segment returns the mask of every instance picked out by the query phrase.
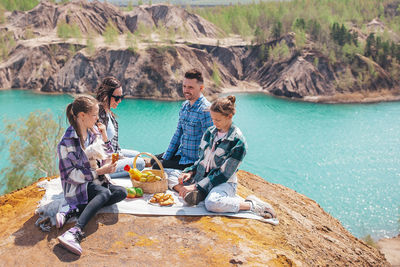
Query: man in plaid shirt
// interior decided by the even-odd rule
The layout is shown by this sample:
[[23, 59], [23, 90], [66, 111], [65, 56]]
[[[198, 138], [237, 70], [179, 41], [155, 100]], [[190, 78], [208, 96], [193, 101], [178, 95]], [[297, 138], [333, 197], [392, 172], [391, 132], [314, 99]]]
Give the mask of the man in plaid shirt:
[[[158, 155], [158, 157], [162, 162], [164, 168], [178, 169], [182, 170], [190, 166], [198, 159], [199, 147], [201, 139], [207, 128], [213, 125], [209, 111], [210, 103], [202, 94], [202, 90], [204, 89], [204, 81], [201, 72], [195, 69], [192, 69], [185, 73], [183, 84], [183, 93], [186, 100], [182, 105], [179, 115], [179, 119], [176, 131], [171, 140], [167, 150], [164, 154]], [[153, 164], [153, 168], [158, 168], [157, 164]]]

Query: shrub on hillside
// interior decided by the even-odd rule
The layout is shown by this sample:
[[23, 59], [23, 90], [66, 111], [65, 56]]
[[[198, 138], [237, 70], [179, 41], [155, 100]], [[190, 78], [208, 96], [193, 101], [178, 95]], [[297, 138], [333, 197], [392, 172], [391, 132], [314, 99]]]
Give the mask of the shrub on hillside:
[[[4, 121], [5, 126], [4, 130], [0, 132], [5, 138], [4, 143], [1, 147], [1, 150], [8, 148], [9, 156], [9, 163], [7, 167], [3, 168], [0, 173], [5, 178], [1, 183], [6, 186], [6, 193], [23, 187], [30, 184], [39, 178], [57, 175], [59, 171], [58, 170], [56, 147], [64, 131], [59, 118], [57, 122], [51, 113], [44, 113], [39, 111], [31, 112], [27, 119], [20, 119], [14, 122]], [[4, 156], [4, 151], [1, 152]]]
[[81, 38], [82, 36], [82, 34], [78, 25], [71, 25], [65, 22], [60, 22], [57, 26], [57, 36], [64, 39], [73, 38]]

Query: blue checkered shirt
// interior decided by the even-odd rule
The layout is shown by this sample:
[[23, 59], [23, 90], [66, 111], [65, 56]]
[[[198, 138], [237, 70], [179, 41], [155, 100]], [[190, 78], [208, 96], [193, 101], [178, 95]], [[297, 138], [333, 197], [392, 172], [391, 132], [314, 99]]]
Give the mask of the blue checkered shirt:
[[202, 94], [197, 101], [191, 106], [188, 100], [183, 103], [179, 115], [179, 119], [176, 131], [172, 138], [168, 148], [163, 157], [164, 159], [169, 160], [174, 154], [182, 156], [178, 164], [189, 164], [193, 163], [198, 159], [199, 153], [199, 146], [203, 135], [207, 128], [213, 125], [209, 110], [210, 103]]

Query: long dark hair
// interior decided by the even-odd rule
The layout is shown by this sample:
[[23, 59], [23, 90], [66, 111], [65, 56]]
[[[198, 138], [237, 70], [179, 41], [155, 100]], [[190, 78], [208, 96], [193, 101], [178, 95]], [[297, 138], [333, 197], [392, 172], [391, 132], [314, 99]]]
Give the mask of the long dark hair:
[[96, 98], [103, 106], [105, 108], [109, 110], [110, 109], [110, 105], [111, 97], [116, 89], [120, 87], [122, 85], [120, 81], [116, 78], [112, 76], [108, 76], [110, 77], [105, 77], [102, 81], [102, 82], [97, 89], [97, 93]]
[[68, 120], [70, 124], [75, 130], [80, 140], [82, 147], [84, 147], [84, 139], [83, 141], [81, 130], [77, 121], [77, 117], [80, 112], [88, 113], [92, 110], [95, 105], [98, 105], [98, 101], [93, 97], [88, 95], [83, 95], [76, 98], [75, 98], [73, 102], [69, 104], [68, 105], [66, 109], [66, 115]]

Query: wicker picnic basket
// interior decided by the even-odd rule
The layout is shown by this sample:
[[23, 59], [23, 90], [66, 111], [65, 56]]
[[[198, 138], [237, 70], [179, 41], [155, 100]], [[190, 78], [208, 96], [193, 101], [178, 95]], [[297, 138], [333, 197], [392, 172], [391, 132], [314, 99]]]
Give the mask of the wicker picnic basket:
[[161, 181], [147, 182], [142, 182], [135, 180], [131, 178], [131, 180], [133, 187], [137, 187], [142, 188], [143, 192], [148, 194], [159, 193], [165, 192], [168, 188], [168, 183], [167, 176], [164, 171], [164, 169], [160, 161], [153, 155], [149, 153], [145, 152], [142, 152], [137, 155], [136, 156], [133, 161], [133, 168], [136, 168], [136, 162], [137, 158], [141, 155], [146, 155], [154, 159], [157, 163], [160, 168], [160, 170], [152, 169], [145, 169], [145, 170], [150, 172], [161, 177]]

